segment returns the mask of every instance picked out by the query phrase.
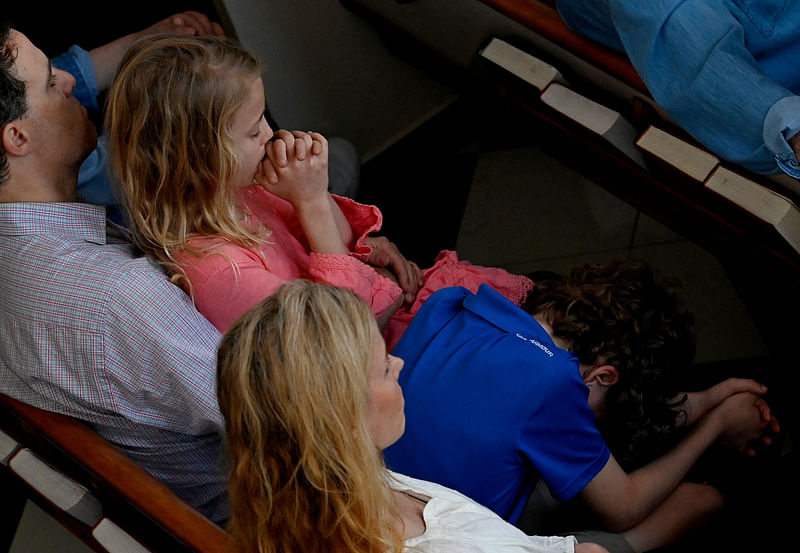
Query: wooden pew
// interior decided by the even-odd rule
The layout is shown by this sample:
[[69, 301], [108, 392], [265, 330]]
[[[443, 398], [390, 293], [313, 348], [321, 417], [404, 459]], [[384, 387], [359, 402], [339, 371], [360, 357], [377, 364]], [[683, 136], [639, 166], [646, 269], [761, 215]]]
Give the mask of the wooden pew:
[[[654, 219], [703, 247], [720, 259], [732, 260], [743, 270], [751, 273], [746, 277], [768, 285], [772, 290], [796, 290], [800, 285], [800, 254], [767, 225], [703, 186], [690, 187], [633, 162], [602, 139], [580, 131], [542, 103], [537, 92], [515, 81], [514, 77], [486, 66], [490, 63], [480, 59], [479, 50], [493, 36], [513, 43], [557, 67], [565, 74], [571, 87], [581, 94], [621, 113], [642, 133], [653, 123], [698, 146], [654, 101], [626, 56], [574, 34], [562, 21], [555, 8], [555, 0], [473, 0], [452, 8], [438, 3], [411, 2], [399, 4], [370, 0], [340, 0], [343, 4], [376, 24], [395, 31], [386, 35], [401, 43], [398, 51], [409, 54], [420, 50], [425, 53], [418, 56], [420, 65], [432, 66], [433, 74], [451, 76], [451, 72], [433, 64], [458, 72], [461, 80], [449, 79], [464, 92], [481, 98], [488, 110], [511, 111], [509, 119], [516, 127], [524, 127], [544, 151]], [[786, 187], [787, 182], [800, 191], [800, 183], [758, 175], [732, 165], [751, 179], [800, 205], [798, 193]], [[453, 36], [447, 34], [451, 20], [456, 30]], [[424, 21], [428, 15], [436, 21]]]
[[[577, 132], [538, 103], [512, 93], [507, 97], [529, 113], [534, 121], [548, 131], [548, 152], [650, 216], [723, 258], [742, 259], [754, 267], [752, 279], [765, 277], [779, 289], [795, 290], [800, 283], [800, 255], [766, 225], [756, 220], [747, 212], [701, 186], [688, 186], [659, 172], [635, 166], [604, 143]], [[626, 56], [575, 34], [562, 21], [555, 8], [556, 0], [478, 0], [521, 25], [554, 47], [547, 54], [561, 56], [556, 62], [575, 76], [574, 88], [589, 97], [593, 97], [626, 115], [643, 132], [653, 124], [704, 150], [709, 151], [693, 139], [653, 102], [647, 88]], [[784, 174], [774, 177], [757, 174], [723, 160], [719, 165], [733, 170], [800, 205], [800, 184]], [[600, 71], [609, 85], [598, 84], [597, 79], [583, 79], [584, 64]], [[504, 96], [508, 90], [502, 83], [497, 89]]]
[[[227, 533], [179, 498], [169, 489], [82, 422], [70, 417], [45, 411], [0, 394], [0, 443], [3, 447], [3, 466], [4, 480], [9, 481], [92, 549], [101, 552], [144, 552], [221, 553], [231, 551]], [[67, 505], [63, 504], [65, 494], [84, 494], [79, 501], [69, 500]]]
[[649, 95], [647, 88], [626, 56], [599, 44], [594, 43], [573, 33], [562, 21], [555, 8], [555, 0], [479, 0], [510, 18], [522, 24], [556, 44], [577, 55], [587, 62], [597, 67], [639, 91]]

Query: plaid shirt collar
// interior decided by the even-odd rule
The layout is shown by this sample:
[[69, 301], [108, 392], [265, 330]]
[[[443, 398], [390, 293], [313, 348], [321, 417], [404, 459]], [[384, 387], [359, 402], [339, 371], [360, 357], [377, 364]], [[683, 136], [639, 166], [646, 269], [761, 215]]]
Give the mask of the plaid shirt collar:
[[0, 204], [0, 235], [15, 235], [42, 234], [67, 236], [73, 239], [81, 239], [91, 243], [102, 245], [106, 244], [106, 214], [105, 207], [82, 203], [40, 202], [9, 202]]

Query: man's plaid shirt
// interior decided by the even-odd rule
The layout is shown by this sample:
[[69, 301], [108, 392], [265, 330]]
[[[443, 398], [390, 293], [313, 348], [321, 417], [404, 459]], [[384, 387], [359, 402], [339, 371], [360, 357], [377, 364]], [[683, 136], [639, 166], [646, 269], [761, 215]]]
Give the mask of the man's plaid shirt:
[[129, 242], [107, 238], [104, 208], [80, 203], [0, 203], [0, 391], [27, 403], [88, 421], [104, 436], [210, 518], [222, 523], [227, 516], [222, 420], [215, 393], [217, 330], [197, 312], [188, 296], [169, 281], [161, 269], [135, 253]]

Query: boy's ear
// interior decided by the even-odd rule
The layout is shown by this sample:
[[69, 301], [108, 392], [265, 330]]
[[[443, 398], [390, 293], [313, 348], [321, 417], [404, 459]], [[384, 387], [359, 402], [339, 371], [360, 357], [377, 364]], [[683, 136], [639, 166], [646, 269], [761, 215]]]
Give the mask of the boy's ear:
[[619, 378], [619, 373], [617, 368], [612, 365], [600, 365], [592, 366], [585, 374], [583, 379], [587, 386], [595, 385], [604, 387], [608, 387], [618, 382]]
[[27, 152], [29, 144], [29, 138], [23, 126], [19, 125], [17, 121], [11, 121], [2, 127], [0, 131], [0, 141], [5, 151], [9, 154], [17, 156], [23, 155]]

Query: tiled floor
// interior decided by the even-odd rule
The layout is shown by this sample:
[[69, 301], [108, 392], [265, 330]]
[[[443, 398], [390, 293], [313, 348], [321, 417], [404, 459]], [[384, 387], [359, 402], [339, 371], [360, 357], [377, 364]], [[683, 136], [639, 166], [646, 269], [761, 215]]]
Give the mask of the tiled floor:
[[534, 146], [484, 153], [479, 159], [457, 242], [457, 250], [462, 257], [478, 264], [501, 266], [513, 272], [524, 273], [538, 269], [563, 271], [583, 261], [603, 261], [615, 258], [640, 258], [649, 261], [657, 270], [669, 273], [681, 279], [686, 302], [695, 314], [697, 321], [698, 361], [713, 361], [766, 354], [766, 348], [746, 310], [717, 260], [710, 254], [610, 194], [600, 187], [558, 163]]
[[88, 553], [92, 551], [77, 538], [63, 528], [53, 519], [30, 500], [27, 504], [15, 538], [8, 553]]

